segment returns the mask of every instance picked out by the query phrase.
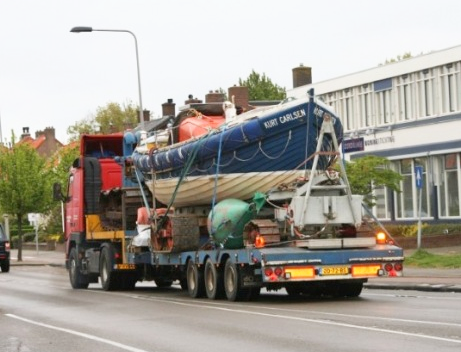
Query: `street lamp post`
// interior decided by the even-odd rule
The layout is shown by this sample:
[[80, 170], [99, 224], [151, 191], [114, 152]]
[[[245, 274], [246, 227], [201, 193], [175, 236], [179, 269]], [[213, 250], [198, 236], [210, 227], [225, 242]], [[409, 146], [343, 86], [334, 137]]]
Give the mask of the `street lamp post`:
[[130, 34], [133, 36], [135, 43], [136, 56], [137, 66], [138, 90], [139, 96], [139, 106], [140, 112], [139, 110], [140, 126], [142, 131], [144, 131], [144, 124], [143, 107], [142, 103], [141, 84], [140, 68], [139, 61], [138, 47], [137, 43], [137, 39], [134, 33], [128, 30], [110, 29], [95, 29], [91, 27], [86, 27], [78, 26], [73, 28], [69, 31], [73, 33], [92, 32], [96, 31], [107, 32], [125, 32]]

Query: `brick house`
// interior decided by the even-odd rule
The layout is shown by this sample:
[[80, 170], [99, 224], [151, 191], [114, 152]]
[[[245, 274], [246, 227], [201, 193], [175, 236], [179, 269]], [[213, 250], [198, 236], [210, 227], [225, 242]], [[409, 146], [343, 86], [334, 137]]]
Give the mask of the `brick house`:
[[54, 154], [57, 150], [64, 146], [62, 143], [56, 139], [55, 134], [55, 129], [51, 127], [47, 127], [42, 131], [37, 131], [35, 134], [35, 139], [30, 135], [28, 127], [24, 127], [23, 132], [17, 144], [26, 143], [31, 145], [38, 153], [40, 155], [47, 158]]

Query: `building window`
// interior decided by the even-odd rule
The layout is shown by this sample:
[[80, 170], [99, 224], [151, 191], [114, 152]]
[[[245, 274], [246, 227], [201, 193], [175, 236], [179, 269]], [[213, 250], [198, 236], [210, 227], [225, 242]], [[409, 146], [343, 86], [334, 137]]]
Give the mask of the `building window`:
[[386, 187], [382, 186], [375, 188], [374, 193], [376, 197], [376, 201], [375, 212], [376, 217], [382, 220], [391, 220], [391, 202], [390, 191]]
[[433, 79], [429, 78], [423, 77], [423, 79], [418, 82], [419, 94], [419, 100], [418, 104], [419, 108], [419, 113], [420, 117], [425, 117], [433, 115], [434, 102], [433, 85]]
[[339, 104], [340, 108], [338, 112], [341, 119], [346, 130], [351, 130], [355, 128], [354, 119], [355, 115], [354, 114], [353, 97], [351, 88], [344, 91], [339, 99]]
[[374, 126], [373, 116], [372, 115], [372, 111], [371, 94], [368, 87], [371, 86], [367, 84], [361, 88], [361, 92], [359, 93], [359, 97], [360, 119], [361, 127], [369, 127]]
[[378, 124], [387, 124], [391, 122], [391, 95], [389, 90], [385, 91], [383, 91], [376, 93], [376, 105], [378, 116]]
[[458, 153], [454, 153], [443, 156], [443, 166], [441, 188], [439, 193], [440, 195], [439, 205], [441, 217], [459, 217], [460, 215], [459, 197], [460, 191], [460, 156]]
[[455, 69], [460, 65], [456, 64], [449, 64], [451, 65], [446, 65], [441, 68], [441, 87], [442, 109], [442, 113], [448, 113], [457, 111], [460, 104], [460, 84], [459, 82], [460, 78], [459, 71]]
[[[415, 218], [419, 216], [419, 206], [418, 202], [420, 195], [422, 196], [421, 211], [422, 217], [431, 217], [430, 208], [430, 200], [428, 196], [427, 167], [427, 158], [416, 158], [414, 159], [406, 159], [399, 161], [399, 171], [403, 179], [400, 185], [401, 193], [397, 194], [396, 200], [397, 218], [403, 219], [410, 218]], [[414, 173], [415, 166], [423, 166], [423, 176], [421, 193], [416, 187], [415, 171]]]
[[406, 121], [411, 120], [415, 118], [413, 106], [418, 102], [415, 102], [413, 90], [415, 89], [415, 83], [413, 80], [413, 75], [406, 74], [402, 76], [397, 79], [397, 91], [396, 98], [398, 101], [398, 117], [399, 121]]

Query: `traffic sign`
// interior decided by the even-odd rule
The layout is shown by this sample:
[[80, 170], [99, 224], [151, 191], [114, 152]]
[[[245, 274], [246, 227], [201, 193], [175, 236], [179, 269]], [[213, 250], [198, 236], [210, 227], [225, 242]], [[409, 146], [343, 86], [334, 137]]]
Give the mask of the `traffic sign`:
[[423, 169], [423, 167], [421, 166], [415, 166], [415, 177], [416, 185], [417, 189], [422, 189]]

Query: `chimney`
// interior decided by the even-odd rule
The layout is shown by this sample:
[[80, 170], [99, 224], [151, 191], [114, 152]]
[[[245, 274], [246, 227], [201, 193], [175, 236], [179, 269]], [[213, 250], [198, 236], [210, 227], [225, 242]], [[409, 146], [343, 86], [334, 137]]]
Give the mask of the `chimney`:
[[23, 132], [20, 138], [21, 140], [27, 137], [30, 137], [29, 128], [30, 127], [23, 127]]
[[224, 94], [223, 94], [218, 91], [212, 92], [214, 91], [210, 91], [205, 97], [205, 102], [208, 103], [220, 103], [224, 102]]
[[[144, 108], [143, 113], [143, 118], [144, 122], [146, 122], [150, 121], [150, 112], [149, 110], [145, 110]], [[139, 116], [139, 112], [138, 110], [138, 114]]]
[[50, 140], [54, 140], [55, 138], [55, 129], [52, 127], [48, 127], [43, 131], [36, 132], [36, 139], [40, 133], [40, 135], [45, 135], [45, 138]]
[[243, 112], [247, 111], [252, 109], [249, 106], [249, 92], [248, 87], [240, 86], [234, 86], [229, 88], [228, 89], [228, 94], [229, 100], [234, 102], [236, 107], [241, 107], [243, 110]]
[[198, 103], [202, 103], [202, 100], [200, 100], [196, 98], [195, 99], [191, 93], [188, 97], [188, 98], [185, 102], [186, 106], [188, 104]]
[[175, 105], [176, 105], [173, 101], [173, 99], [168, 99], [167, 102], [162, 104], [162, 116], [174, 116], [176, 115], [175, 110]]
[[308, 85], [312, 83], [312, 69], [311, 67], [303, 66], [303, 64], [300, 64], [300, 66], [292, 69], [293, 81], [293, 88], [296, 88], [301, 86]]

